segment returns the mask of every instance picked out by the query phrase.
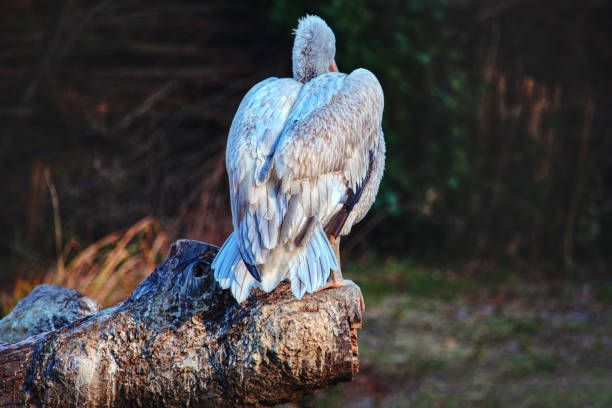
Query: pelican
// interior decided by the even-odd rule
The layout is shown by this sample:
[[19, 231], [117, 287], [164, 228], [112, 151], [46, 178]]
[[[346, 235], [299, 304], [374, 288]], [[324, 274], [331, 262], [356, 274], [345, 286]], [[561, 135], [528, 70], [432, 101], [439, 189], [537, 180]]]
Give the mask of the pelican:
[[226, 152], [226, 166], [228, 174], [233, 225], [234, 230], [226, 240], [212, 264], [215, 278], [223, 289], [229, 288], [238, 303], [243, 303], [254, 286], [270, 293], [282, 280], [289, 280], [294, 296], [300, 300], [305, 293], [343, 285], [339, 253], [340, 237], [349, 234], [352, 226], [363, 218], [373, 203], [383, 174], [385, 155], [385, 144], [381, 125], [384, 102], [383, 91], [376, 77], [366, 69], [357, 69], [349, 74], [340, 73], [335, 62], [335, 36], [322, 18], [307, 15], [298, 21], [292, 54], [293, 78], [269, 78], [253, 86], [243, 99], [233, 120], [229, 133]]

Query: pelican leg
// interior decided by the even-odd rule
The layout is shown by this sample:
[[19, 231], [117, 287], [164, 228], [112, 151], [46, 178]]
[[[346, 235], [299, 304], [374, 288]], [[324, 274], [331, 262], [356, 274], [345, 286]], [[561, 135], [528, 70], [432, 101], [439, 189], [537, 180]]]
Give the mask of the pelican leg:
[[328, 285], [337, 285], [331, 287], [339, 287], [343, 285], [343, 279], [341, 271], [340, 256], [339, 246], [340, 244], [340, 237], [336, 238], [330, 235], [328, 237], [331, 245], [334, 250], [335, 255], [339, 268], [331, 271], [331, 281]]
[[[335, 237], [332, 235], [328, 235], [328, 238], [332, 247], [334, 251], [339, 268], [336, 270], [332, 270], [330, 278], [326, 284], [318, 289], [316, 292], [332, 288], [336, 288], [341, 287], [346, 285], [355, 284], [350, 280], [345, 280], [342, 275], [340, 266], [340, 254], [339, 249], [340, 241], [340, 237]], [[362, 295], [360, 290], [360, 301], [361, 311], [365, 313], [365, 303]]]

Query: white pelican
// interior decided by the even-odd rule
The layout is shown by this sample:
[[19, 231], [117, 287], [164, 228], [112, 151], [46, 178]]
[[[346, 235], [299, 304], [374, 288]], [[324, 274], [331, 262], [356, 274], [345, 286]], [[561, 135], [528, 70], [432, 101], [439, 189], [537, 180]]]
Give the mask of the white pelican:
[[[317, 16], [306, 16], [298, 21], [292, 56], [294, 78], [269, 78], [255, 85], [244, 97], [232, 122], [226, 150], [226, 165], [229, 178], [231, 206], [234, 231], [226, 240], [212, 264], [215, 278], [223, 289], [230, 288], [238, 304], [245, 300], [254, 286], [270, 293], [282, 280], [289, 279], [294, 294], [298, 299], [321, 288], [341, 286], [343, 281], [340, 271], [339, 236], [348, 234], [352, 226], [363, 218], [371, 206], [378, 190], [384, 167], [385, 146], [381, 124], [384, 101], [382, 88], [374, 75], [366, 69], [358, 69], [349, 74], [339, 73], [335, 61], [335, 36], [325, 22]], [[326, 285], [332, 270], [332, 281]]]

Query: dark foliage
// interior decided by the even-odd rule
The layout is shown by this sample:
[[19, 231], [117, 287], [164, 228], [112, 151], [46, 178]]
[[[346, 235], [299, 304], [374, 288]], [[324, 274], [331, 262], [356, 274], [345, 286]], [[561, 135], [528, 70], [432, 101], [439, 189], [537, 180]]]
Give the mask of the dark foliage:
[[529, 1], [335, 1], [328, 3], [276, 1], [270, 15], [287, 31], [295, 19], [306, 12], [319, 13], [332, 23], [337, 34], [337, 62], [346, 72], [362, 65], [376, 73], [385, 91], [384, 130], [389, 147], [387, 169], [374, 214], [351, 244], [366, 247], [374, 235], [379, 248], [435, 260], [466, 258], [529, 261], [546, 259], [563, 262], [566, 267], [574, 266], [574, 259], [591, 264], [610, 261], [612, 206], [610, 170], [612, 88], [609, 73], [612, 69], [611, 33], [612, 8], [607, 2], [544, 1], [535, 6]]
[[365, 66], [378, 76], [386, 93], [384, 126], [388, 147], [387, 171], [373, 212], [346, 243], [346, 249], [371, 249], [382, 252], [408, 253], [424, 260], [493, 259], [504, 261], [558, 261], [569, 267], [578, 264], [609, 266], [612, 241], [611, 135], [612, 7], [607, 1], [546, 1], [542, 2], [465, 0], [345, 1], [196, 2], [78, 1], [24, 2], [12, 0], [2, 4], [0, 71], [0, 170], [5, 177], [2, 189], [0, 267], [8, 271], [26, 263], [30, 269], [54, 259], [57, 222], [48, 191], [57, 188], [56, 218], [62, 219], [63, 242], [73, 237], [84, 244], [151, 214], [160, 218], [173, 239], [182, 235], [219, 244], [230, 230], [223, 156], [225, 138], [237, 105], [247, 89], [266, 76], [290, 76], [291, 29], [305, 12], [320, 14], [337, 32], [337, 61], [342, 72]]

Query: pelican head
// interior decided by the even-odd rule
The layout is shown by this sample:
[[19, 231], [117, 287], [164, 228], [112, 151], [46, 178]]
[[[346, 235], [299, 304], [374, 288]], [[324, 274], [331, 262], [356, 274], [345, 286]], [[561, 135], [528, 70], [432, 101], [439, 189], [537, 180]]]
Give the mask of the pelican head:
[[322, 18], [312, 15], [307, 15], [299, 20], [297, 29], [295, 29], [295, 39], [292, 53], [293, 75], [295, 80], [305, 83], [317, 76], [330, 71], [337, 72], [338, 70], [334, 60], [335, 54], [335, 37], [332, 31]]

